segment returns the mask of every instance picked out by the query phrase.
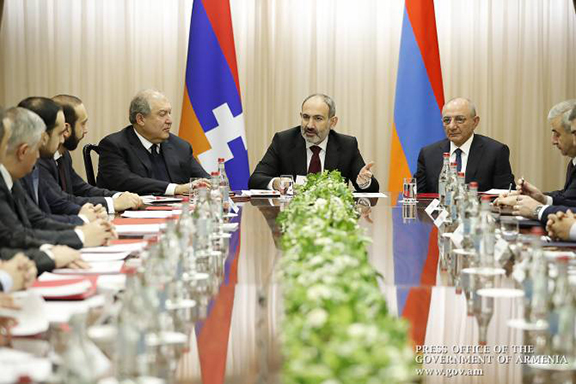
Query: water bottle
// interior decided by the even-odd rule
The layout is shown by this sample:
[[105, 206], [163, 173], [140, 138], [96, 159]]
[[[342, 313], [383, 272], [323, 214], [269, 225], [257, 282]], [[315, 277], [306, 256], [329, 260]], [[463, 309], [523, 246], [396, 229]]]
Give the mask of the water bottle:
[[450, 166], [449, 159], [450, 155], [447, 151], [443, 155], [443, 165], [442, 169], [440, 173], [438, 184], [438, 188], [440, 204], [441, 206], [445, 207], [445, 199], [446, 195], [445, 190], [446, 184], [448, 180], [450, 171]]

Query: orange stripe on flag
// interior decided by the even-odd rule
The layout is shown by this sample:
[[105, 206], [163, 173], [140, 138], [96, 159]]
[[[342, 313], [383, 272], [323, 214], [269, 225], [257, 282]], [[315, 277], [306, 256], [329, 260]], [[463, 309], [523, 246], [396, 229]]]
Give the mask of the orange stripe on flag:
[[401, 192], [403, 187], [403, 178], [411, 177], [410, 171], [405, 154], [401, 145], [395, 126], [393, 126], [392, 135], [392, 140], [390, 162], [388, 186], [388, 191], [395, 192]]
[[178, 136], [190, 143], [193, 147], [195, 157], [211, 149], [211, 146], [201, 126], [190, 102], [189, 94], [185, 86], [184, 93], [183, 107]]

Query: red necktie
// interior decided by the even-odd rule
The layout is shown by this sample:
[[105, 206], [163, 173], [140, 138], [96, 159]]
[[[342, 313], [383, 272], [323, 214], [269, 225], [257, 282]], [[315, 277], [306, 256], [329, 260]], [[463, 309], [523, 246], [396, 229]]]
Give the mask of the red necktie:
[[321, 150], [322, 149], [318, 146], [315, 145], [310, 147], [310, 149], [313, 153], [308, 170], [308, 174], [313, 173], [320, 173], [321, 171], [321, 164], [319, 154]]

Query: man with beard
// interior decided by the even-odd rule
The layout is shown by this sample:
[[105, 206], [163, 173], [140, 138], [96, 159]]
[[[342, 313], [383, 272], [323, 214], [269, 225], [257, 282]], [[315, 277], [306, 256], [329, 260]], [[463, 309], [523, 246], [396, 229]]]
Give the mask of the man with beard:
[[75, 150], [87, 132], [88, 115], [85, 107], [79, 98], [69, 95], [58, 95], [52, 98], [62, 109], [65, 121], [64, 141], [51, 158], [40, 158], [39, 163], [42, 178], [48, 184], [49, 188], [57, 191], [67, 199], [77, 204], [82, 205], [87, 203], [98, 204], [107, 207], [108, 213], [114, 213], [122, 210], [139, 208], [143, 202], [138, 195], [128, 192], [123, 193], [96, 187], [85, 182], [74, 170], [71, 156], [69, 152]]
[[210, 178], [206, 172], [194, 157], [191, 144], [169, 132], [172, 124], [171, 111], [171, 106], [166, 96], [155, 90], [149, 89], [140, 92], [132, 99], [129, 109], [129, 120], [131, 124], [125, 128], [102, 139], [99, 144], [100, 149], [99, 166], [97, 181], [99, 187], [120, 190], [125, 190], [140, 194], [155, 194], [170, 195], [187, 194], [190, 189], [190, 178]]
[[[95, 207], [91, 204], [77, 204], [66, 199], [56, 190], [49, 187], [40, 173], [39, 167], [35, 165], [30, 173], [22, 177], [22, 185], [34, 203], [51, 218], [58, 221], [77, 225], [96, 220], [98, 218], [107, 218], [106, 213], [100, 205]], [[42, 119], [46, 127], [39, 150], [40, 156], [44, 158], [53, 156], [59, 145], [64, 141], [65, 124], [62, 108], [50, 99], [43, 97], [28, 97], [20, 102], [18, 106], [32, 111]]]
[[370, 170], [374, 163], [365, 164], [358, 148], [358, 144], [355, 137], [337, 133], [334, 129], [338, 121], [335, 111], [335, 103], [329, 96], [322, 94], [314, 94], [307, 97], [302, 103], [300, 116], [301, 120], [300, 126], [276, 133], [269, 148], [251, 176], [249, 182], [249, 189], [279, 189], [280, 175], [291, 175], [295, 180], [298, 175], [304, 176], [311, 173], [318, 173], [324, 170], [338, 170], [347, 181], [351, 181], [356, 190], [367, 192], [376, 192], [380, 189], [378, 182]]
[[[11, 130], [11, 136], [7, 144], [6, 154], [0, 166], [0, 220], [0, 244], [5, 244], [10, 247], [26, 247], [26, 243], [33, 246], [29, 240], [31, 238], [50, 244], [66, 245], [75, 248], [89, 247], [103, 245], [110, 239], [116, 236], [113, 225], [107, 222], [98, 219], [90, 223], [79, 226], [58, 222], [51, 219], [35, 204], [24, 189], [20, 181], [23, 177], [31, 172], [39, 156], [39, 150], [42, 145], [46, 145], [43, 141], [46, 126], [43, 120], [35, 113], [26, 108], [10, 108], [7, 112], [7, 120]], [[3, 234], [3, 229], [7, 229], [11, 236]], [[25, 239], [19, 236], [26, 235]]]

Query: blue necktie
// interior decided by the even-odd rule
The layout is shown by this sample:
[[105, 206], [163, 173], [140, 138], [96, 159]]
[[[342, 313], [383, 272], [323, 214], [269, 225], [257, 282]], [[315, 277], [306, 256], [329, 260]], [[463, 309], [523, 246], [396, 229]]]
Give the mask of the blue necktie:
[[457, 168], [457, 172], [461, 172], [462, 166], [462, 151], [460, 148], [455, 149]]

